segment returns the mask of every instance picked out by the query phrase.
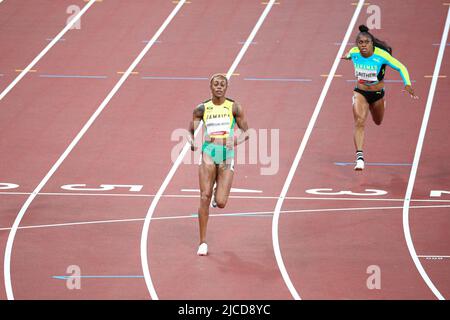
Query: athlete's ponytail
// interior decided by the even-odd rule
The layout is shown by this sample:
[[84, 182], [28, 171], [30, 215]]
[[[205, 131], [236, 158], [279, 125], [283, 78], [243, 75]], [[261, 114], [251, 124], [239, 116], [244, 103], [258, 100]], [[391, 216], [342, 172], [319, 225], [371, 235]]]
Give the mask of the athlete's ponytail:
[[368, 27], [364, 25], [360, 25], [359, 28], [359, 32], [356, 39], [358, 40], [360, 36], [366, 36], [373, 40], [372, 41], [375, 48], [376, 47], [377, 47], [388, 52], [390, 53], [388, 54], [392, 54], [392, 47], [391, 47], [385, 42], [377, 38], [370, 33]]

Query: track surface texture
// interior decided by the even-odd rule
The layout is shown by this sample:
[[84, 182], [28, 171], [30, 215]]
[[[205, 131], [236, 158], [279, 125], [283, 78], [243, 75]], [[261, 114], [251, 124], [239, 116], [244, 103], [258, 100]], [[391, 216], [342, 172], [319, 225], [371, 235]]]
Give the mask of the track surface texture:
[[[450, 297], [450, 181], [448, 136], [450, 63], [449, 38], [441, 47], [449, 6], [440, 1], [378, 1], [359, 7], [349, 1], [280, 0], [272, 4], [254, 0], [131, 1], [111, 0], [96, 1], [7, 0], [0, 3], [0, 90], [5, 93], [0, 102], [1, 151], [0, 174], [0, 299], [157, 299], [170, 300], [413, 299], [444, 299]], [[252, 134], [249, 143], [238, 147], [233, 187], [226, 209], [211, 208], [208, 229], [209, 255], [198, 258], [198, 153], [187, 152], [179, 166], [174, 163], [184, 144], [183, 135], [192, 117], [192, 109], [210, 97], [209, 76], [233, 70], [227, 95], [243, 104]], [[371, 31], [393, 47], [394, 56], [407, 66], [419, 100], [413, 100], [404, 91], [399, 73], [387, 67], [386, 116], [380, 127], [367, 118], [365, 146], [366, 169], [361, 172], [354, 172], [352, 91], [355, 84], [352, 63], [340, 59], [331, 72], [339, 50], [345, 45], [345, 52], [354, 45], [358, 25], [373, 21], [376, 10], [380, 12], [380, 28]], [[69, 19], [86, 8], [75, 27], [61, 34]], [[24, 73], [25, 68], [49, 45], [48, 50]], [[342, 42], [355, 15], [348, 43]], [[303, 142], [305, 147], [297, 164], [295, 159]], [[143, 231], [145, 219], [151, 214], [150, 225]], [[148, 269], [141, 261], [145, 249]], [[22, 78], [8, 90], [9, 85], [22, 74]], [[442, 51], [440, 69], [434, 72]], [[249, 38], [258, 22], [257, 33]], [[422, 122], [428, 109], [430, 118]], [[59, 41], [51, 42], [60, 33]]]

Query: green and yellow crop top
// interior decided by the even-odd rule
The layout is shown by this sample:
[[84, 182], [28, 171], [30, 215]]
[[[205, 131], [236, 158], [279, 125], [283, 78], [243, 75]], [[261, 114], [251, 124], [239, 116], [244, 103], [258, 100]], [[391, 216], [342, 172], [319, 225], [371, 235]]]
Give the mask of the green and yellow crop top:
[[216, 105], [210, 100], [208, 100], [203, 103], [204, 107], [203, 121], [206, 129], [204, 134], [212, 138], [226, 138], [234, 135], [234, 130], [235, 120], [233, 114], [233, 107], [234, 101], [230, 99], [226, 98], [225, 102], [220, 105]]

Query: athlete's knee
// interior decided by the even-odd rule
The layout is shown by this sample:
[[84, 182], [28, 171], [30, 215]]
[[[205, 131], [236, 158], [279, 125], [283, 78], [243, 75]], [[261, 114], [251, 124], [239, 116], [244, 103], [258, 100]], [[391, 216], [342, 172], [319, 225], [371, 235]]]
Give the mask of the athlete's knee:
[[210, 191], [201, 191], [200, 198], [201, 201], [205, 202], [209, 202], [211, 199], [212, 195]]
[[217, 197], [217, 195], [215, 199], [217, 206], [217, 207], [222, 209], [225, 208], [225, 207], [227, 203], [227, 199], [221, 197]]
[[226, 201], [216, 201], [217, 205], [217, 207], [221, 209], [225, 208], [226, 204]]
[[358, 128], [364, 128], [365, 126], [365, 119], [362, 117], [357, 117], [355, 120], [355, 127]]

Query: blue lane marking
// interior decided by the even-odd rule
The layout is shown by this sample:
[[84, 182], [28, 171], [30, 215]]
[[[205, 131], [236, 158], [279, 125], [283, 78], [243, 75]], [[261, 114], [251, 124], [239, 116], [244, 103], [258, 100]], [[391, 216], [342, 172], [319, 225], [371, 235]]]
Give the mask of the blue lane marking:
[[311, 82], [312, 80], [313, 79], [299, 78], [244, 78], [244, 80], [255, 81], [272, 81], [289, 82]]
[[[412, 166], [412, 164], [408, 163], [385, 163], [379, 162], [367, 163], [366, 161], [365, 165], [372, 166]], [[336, 162], [333, 164], [340, 166], [355, 165], [355, 162]]]
[[[403, 80], [384, 80], [384, 82], [389, 83], [403, 83]], [[415, 80], [411, 80], [412, 83], [416, 82]]]
[[[53, 38], [48, 38], [45, 40], [49, 41], [53, 41], [55, 39]], [[66, 41], [66, 39], [62, 38], [57, 41]]]
[[143, 76], [142, 79], [147, 80], [207, 80], [210, 78], [204, 77], [173, 77], [155, 76]]
[[81, 278], [98, 279], [109, 279], [113, 278], [117, 279], [136, 278], [144, 278], [144, 276], [142, 275], [89, 275], [87, 276], [52, 276], [52, 278], [60, 280], [65, 280], [77, 278]]
[[[229, 217], [229, 216], [233, 217], [235, 216], [248, 217], [260, 217], [264, 216], [273, 217], [273, 215], [271, 214], [255, 214], [237, 213], [227, 213], [220, 216], [225, 217]], [[190, 216], [194, 217], [198, 217], [198, 214], [193, 214]]]
[[[384, 80], [384, 82], [389, 83], [403, 83], [403, 80]], [[349, 82], [355, 82], [358, 80], [354, 79], [349, 79], [345, 81]], [[417, 82], [415, 80], [411, 80], [412, 84], [413, 83]]]
[[240, 213], [241, 214], [236, 213], [232, 214], [234, 213], [230, 214], [226, 214], [225, 216], [231, 216], [235, 217], [233, 216], [244, 217], [261, 217], [265, 216], [269, 217], [273, 217], [273, 215], [269, 214], [250, 214]]
[[[242, 44], [242, 45], [246, 43], [246, 41], [239, 41], [238, 44]], [[252, 44], [257, 44], [257, 42], [255, 41], [253, 41], [249, 44], [254, 45]]]
[[105, 79], [108, 77], [106, 76], [98, 76], [72, 75], [66, 75], [48, 74], [41, 74], [43, 75], [39, 75], [39, 77], [48, 78], [77, 78], [96, 79]]
[[[149, 40], [144, 40], [141, 42], [145, 43], [149, 43], [151, 41]], [[155, 43], [162, 43], [162, 41], [160, 40], [156, 40]]]
[[[355, 46], [356, 43], [352, 42], [348, 42], [347, 45], [348, 46]], [[338, 45], [339, 45], [339, 46], [343, 43], [341, 42], [336, 42], [333, 44]]]

